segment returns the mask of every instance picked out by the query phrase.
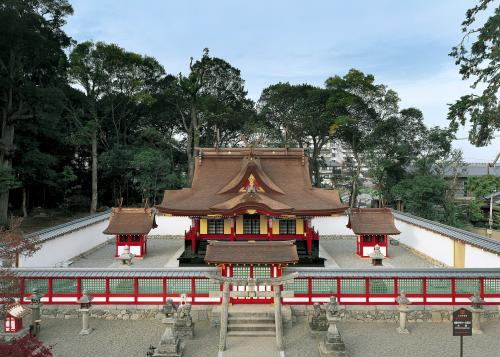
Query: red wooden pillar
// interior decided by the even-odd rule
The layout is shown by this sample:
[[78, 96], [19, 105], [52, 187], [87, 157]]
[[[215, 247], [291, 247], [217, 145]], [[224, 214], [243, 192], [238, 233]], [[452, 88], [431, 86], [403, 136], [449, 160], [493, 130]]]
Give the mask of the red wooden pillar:
[[308, 227], [306, 239], [307, 251], [309, 255], [312, 251], [312, 238], [313, 232], [312, 228], [310, 228]]
[[196, 239], [199, 233], [199, 218], [195, 218], [193, 219], [194, 223], [194, 226], [192, 230], [191, 239], [191, 247], [193, 252], [196, 253], [197, 244], [196, 243]]
[[272, 241], [273, 237], [272, 227], [273, 225], [273, 219], [270, 215], [268, 218], [268, 240], [271, 241]]
[[232, 217], [230, 223], [231, 221], [231, 232], [230, 230], [231, 236], [231, 241], [234, 241], [235, 239], [235, 217]]
[[134, 291], [134, 302], [137, 303], [138, 301], [139, 289], [138, 282], [138, 278], [134, 278], [134, 287], [133, 285]]
[[54, 279], [50, 278], [48, 280], [48, 302], [50, 303], [52, 302], [52, 298], [53, 292], [52, 293], [53, 280]]
[[195, 301], [196, 292], [195, 279], [193, 276], [191, 279], [191, 303], [194, 303]]

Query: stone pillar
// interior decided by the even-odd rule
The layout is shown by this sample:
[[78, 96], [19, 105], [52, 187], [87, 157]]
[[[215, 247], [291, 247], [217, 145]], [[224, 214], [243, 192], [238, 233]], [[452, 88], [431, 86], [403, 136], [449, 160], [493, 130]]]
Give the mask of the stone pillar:
[[223, 355], [223, 352], [226, 348], [227, 327], [228, 323], [228, 316], [229, 294], [230, 296], [229, 289], [229, 282], [225, 281], [223, 284], [222, 301], [221, 307], [220, 326], [220, 334], [218, 347], [219, 351], [218, 355], [219, 357]]
[[397, 328], [397, 332], [401, 334], [409, 334], [409, 330], [407, 328], [407, 314], [409, 310], [409, 306], [411, 303], [407, 297], [406, 299], [405, 293], [403, 292], [402, 291], [398, 298], [396, 298], [396, 302], [398, 302], [398, 310], [400, 314], [399, 323], [399, 327]]
[[275, 315], [276, 340], [278, 351], [284, 351], [283, 334], [282, 316], [281, 307], [281, 294], [280, 285], [274, 285], [273, 288]]
[[472, 334], [475, 335], [481, 334], [483, 333], [481, 329], [480, 322], [480, 317], [483, 310], [482, 308], [473, 308], [475, 307], [471, 308], [472, 312]]
[[81, 309], [79, 310], [82, 314], [82, 330], [80, 331], [80, 335], [86, 335], [90, 334], [93, 330], [93, 329], [89, 327], [89, 309]]
[[471, 300], [472, 305], [471, 309], [472, 313], [472, 334], [476, 335], [481, 334], [482, 334], [482, 332], [480, 324], [480, 317], [483, 310], [482, 306], [484, 302], [481, 298], [479, 292], [478, 292], [473, 295], [473, 296], [468, 299]]

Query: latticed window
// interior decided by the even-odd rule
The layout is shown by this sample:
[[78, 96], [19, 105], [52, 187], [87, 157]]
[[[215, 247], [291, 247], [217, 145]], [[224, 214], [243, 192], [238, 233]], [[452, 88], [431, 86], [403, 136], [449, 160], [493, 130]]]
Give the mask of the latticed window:
[[364, 235], [363, 238], [365, 243], [371, 243], [372, 241], [372, 236], [370, 235]]
[[246, 279], [250, 278], [250, 267], [248, 266], [233, 266], [233, 277], [238, 278]]
[[167, 293], [174, 294], [186, 294], [191, 293], [191, 279], [168, 279], [167, 282]]
[[[20, 295], [20, 290], [19, 283], [18, 279], [14, 278], [3, 278], [1, 279], [0, 280], [0, 292], [7, 295], [13, 295], [15, 296]], [[24, 292], [28, 292], [30, 291], [26, 291]]]
[[478, 279], [456, 279], [455, 282], [455, 292], [458, 294], [473, 294], [480, 291], [480, 280]]
[[451, 279], [427, 279], [427, 293], [430, 294], [451, 294], [452, 286], [452, 284]]
[[260, 216], [258, 215], [244, 215], [243, 218], [243, 230], [244, 234], [259, 234], [260, 232]]
[[376, 243], [384, 243], [385, 239], [384, 235], [376, 235]]
[[44, 294], [48, 293], [48, 279], [25, 279], [24, 282], [24, 291], [27, 293], [31, 293], [35, 288], [37, 289], [39, 293], [43, 293]]
[[223, 234], [224, 232], [224, 220], [222, 219], [208, 219], [207, 223], [208, 227], [207, 232], [208, 230], [208, 234]]
[[365, 286], [365, 280], [363, 279], [341, 279], [340, 284], [341, 282], [341, 293], [344, 294], [365, 294], [366, 287]]
[[308, 280], [306, 279], [294, 279], [294, 280], [290, 282], [290, 281], [284, 283], [283, 288], [286, 291], [292, 291], [296, 294], [307, 294], [308, 292]]
[[500, 279], [484, 279], [484, 293], [487, 294], [500, 294]]
[[220, 291], [220, 285], [217, 283], [210, 282], [210, 280], [208, 279], [195, 279], [195, 289], [196, 293], [204, 294], [208, 294], [210, 291], [215, 292]]
[[139, 279], [138, 282], [138, 286], [139, 294], [162, 294], [163, 292], [163, 279]]
[[402, 293], [403, 292], [407, 294], [423, 294], [423, 280], [421, 279], [398, 279], [398, 294]]
[[109, 282], [109, 290], [110, 294], [133, 294], [134, 292], [134, 280], [132, 279], [110, 279]]
[[392, 279], [370, 279], [369, 282], [369, 290], [370, 294], [394, 294], [394, 280]]
[[256, 279], [263, 279], [270, 278], [270, 271], [271, 267], [269, 266], [254, 266], [253, 269], [253, 277]]
[[76, 294], [77, 292], [77, 283], [76, 279], [53, 279], [52, 284], [52, 290], [54, 294]]
[[88, 293], [93, 294], [104, 294], [106, 291], [106, 284], [105, 279], [82, 279], [81, 282], [81, 290], [87, 290]]
[[279, 228], [280, 234], [296, 234], [296, 223], [295, 219], [280, 219], [279, 222]]
[[315, 294], [336, 294], [337, 292], [337, 280], [335, 279], [312, 279], [312, 293]]

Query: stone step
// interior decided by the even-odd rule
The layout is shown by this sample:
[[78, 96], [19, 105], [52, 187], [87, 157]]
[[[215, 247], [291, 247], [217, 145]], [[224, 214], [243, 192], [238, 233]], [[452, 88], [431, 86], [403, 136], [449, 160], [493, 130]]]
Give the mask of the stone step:
[[275, 331], [228, 331], [228, 336], [231, 337], [275, 337]]
[[275, 327], [274, 324], [232, 324], [228, 325], [228, 331], [275, 331]]
[[234, 312], [229, 312], [228, 315], [229, 318], [238, 318], [257, 317], [261, 318], [266, 317], [270, 317], [274, 319], [274, 312], [248, 312], [240, 311], [236, 311]]
[[268, 316], [262, 317], [258, 317], [250, 316], [248, 317], [230, 317], [228, 318], [228, 322], [229, 324], [234, 323], [242, 324], [263, 323], [270, 323], [274, 325], [275, 321], [274, 317], [266, 317]]

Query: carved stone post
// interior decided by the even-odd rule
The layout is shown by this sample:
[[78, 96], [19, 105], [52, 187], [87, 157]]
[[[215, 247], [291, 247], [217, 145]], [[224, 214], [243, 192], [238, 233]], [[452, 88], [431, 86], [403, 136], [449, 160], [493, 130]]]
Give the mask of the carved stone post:
[[471, 297], [468, 299], [471, 300], [472, 320], [472, 334], [477, 335], [477, 334], [481, 334], [483, 333], [481, 329], [480, 322], [480, 317], [483, 310], [482, 304], [484, 303], [479, 294], [480, 293], [476, 293]]
[[221, 309], [220, 326], [220, 334], [218, 347], [219, 351], [218, 356], [222, 356], [223, 352], [226, 348], [226, 339], [227, 335], [228, 317], [229, 294], [229, 282], [225, 280], [223, 284], [222, 301]]
[[283, 336], [282, 314], [281, 309], [281, 294], [280, 285], [273, 285], [274, 304], [275, 310], [275, 321], [276, 335], [276, 339], [278, 351], [284, 351]]
[[401, 292], [400, 296], [395, 300], [399, 303], [398, 308], [398, 310], [400, 314], [399, 325], [398, 329], [397, 327], [397, 332], [401, 334], [409, 334], [409, 332], [407, 328], [407, 314], [409, 310], [409, 306], [411, 303], [407, 297], [406, 299], [405, 293]]

